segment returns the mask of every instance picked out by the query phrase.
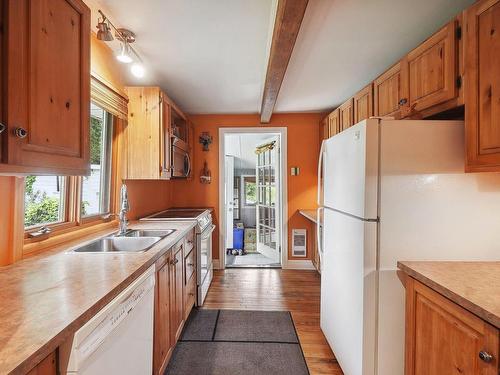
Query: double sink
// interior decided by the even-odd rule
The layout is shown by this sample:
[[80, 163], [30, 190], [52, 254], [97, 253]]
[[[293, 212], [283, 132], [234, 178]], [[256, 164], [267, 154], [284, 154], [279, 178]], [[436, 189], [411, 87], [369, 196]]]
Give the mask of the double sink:
[[138, 229], [136, 230], [129, 230], [123, 234], [101, 238], [73, 250], [75, 252], [94, 252], [98, 253], [115, 252], [126, 253], [143, 252], [148, 250], [161, 240], [175, 232], [175, 229], [158, 230]]

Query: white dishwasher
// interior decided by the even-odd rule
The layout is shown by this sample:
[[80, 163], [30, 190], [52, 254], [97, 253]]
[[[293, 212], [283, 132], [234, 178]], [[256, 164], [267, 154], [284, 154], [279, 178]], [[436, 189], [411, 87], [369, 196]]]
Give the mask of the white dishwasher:
[[75, 375], [99, 375], [106, 374], [139, 375], [152, 373], [153, 346], [154, 287], [155, 283], [154, 265], [152, 266], [82, 327], [59, 349], [60, 369], [62, 374]]

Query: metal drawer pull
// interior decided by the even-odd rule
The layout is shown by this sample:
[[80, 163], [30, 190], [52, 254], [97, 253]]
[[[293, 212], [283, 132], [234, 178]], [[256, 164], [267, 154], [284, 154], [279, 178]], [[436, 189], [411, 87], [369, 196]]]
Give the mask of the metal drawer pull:
[[493, 360], [493, 356], [487, 352], [485, 351], [480, 351], [479, 354], [479, 358], [483, 361], [487, 363], [491, 363]]
[[19, 138], [24, 138], [28, 135], [28, 131], [26, 129], [19, 127], [15, 129], [15, 135]]
[[173, 260], [172, 260], [170, 264], [173, 265], [177, 264], [179, 261], [179, 259], [175, 259]]
[[0, 132], [1, 134], [4, 130], [5, 132], [6, 127], [3, 123], [0, 123]]
[[192, 263], [187, 263], [187, 266], [192, 267], [195, 265]]

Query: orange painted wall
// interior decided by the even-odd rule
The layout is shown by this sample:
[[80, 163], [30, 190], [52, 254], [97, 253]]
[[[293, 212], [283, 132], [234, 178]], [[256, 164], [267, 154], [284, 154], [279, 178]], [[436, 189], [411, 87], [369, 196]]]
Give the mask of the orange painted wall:
[[168, 208], [172, 206], [172, 195], [173, 185], [171, 181], [137, 180], [126, 180], [125, 182], [127, 186], [130, 204], [130, 211], [128, 216], [132, 221], [148, 215]]
[[[287, 157], [288, 185], [288, 229], [289, 259], [291, 259], [291, 230], [295, 228], [306, 228], [308, 235], [308, 255], [306, 259], [310, 259], [315, 235], [311, 222], [298, 213], [298, 208], [316, 208], [317, 168], [319, 149], [319, 124], [322, 114], [300, 114], [276, 114], [272, 116], [271, 124], [262, 126], [287, 127], [288, 153]], [[173, 181], [174, 187], [172, 193], [172, 206], [197, 206], [212, 207], [214, 211], [214, 218], [217, 229], [215, 233], [213, 245], [215, 258], [219, 258], [219, 245], [220, 233], [218, 229], [220, 220], [218, 186], [219, 188], [219, 145], [218, 132], [220, 127], [252, 127], [261, 126], [259, 115], [195, 115], [190, 117], [194, 125], [194, 179], [186, 181]], [[207, 130], [213, 137], [213, 141], [208, 152], [202, 151], [202, 147], [198, 142], [199, 135]], [[207, 161], [212, 177], [212, 183], [207, 185], [200, 183], [199, 178], [205, 160]], [[294, 176], [290, 175], [290, 167], [300, 167], [300, 176]]]

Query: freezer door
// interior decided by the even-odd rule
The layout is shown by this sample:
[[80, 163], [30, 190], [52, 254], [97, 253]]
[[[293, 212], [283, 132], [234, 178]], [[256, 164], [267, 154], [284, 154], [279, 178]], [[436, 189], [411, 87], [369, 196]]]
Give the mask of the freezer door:
[[375, 358], [376, 296], [377, 284], [376, 259], [376, 247], [377, 223], [364, 221], [326, 208], [324, 214], [324, 248], [321, 278], [321, 309], [320, 322], [322, 330], [345, 374], [356, 375], [373, 375], [375, 368]]
[[377, 219], [378, 156], [379, 140], [379, 119], [365, 120], [325, 141], [323, 164], [324, 174], [323, 178], [324, 188], [324, 206], [350, 214], [360, 218], [371, 219]]

